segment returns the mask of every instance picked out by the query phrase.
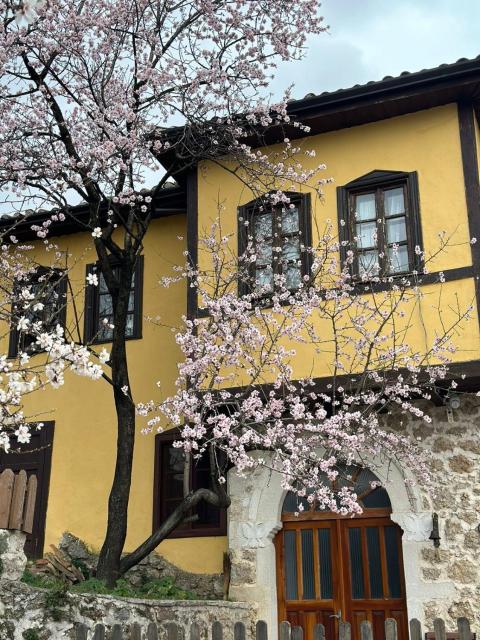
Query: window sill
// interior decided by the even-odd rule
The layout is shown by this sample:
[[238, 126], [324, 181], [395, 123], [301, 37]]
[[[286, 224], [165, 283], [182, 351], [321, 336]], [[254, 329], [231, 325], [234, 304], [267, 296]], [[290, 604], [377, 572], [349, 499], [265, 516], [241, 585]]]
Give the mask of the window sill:
[[[91, 340], [86, 342], [86, 344], [91, 345], [110, 344], [112, 343], [112, 339], [94, 339], [96, 340]], [[137, 340], [141, 340], [143, 336], [141, 334], [139, 335], [135, 335], [126, 337], [125, 340], [128, 341]]]
[[165, 539], [193, 538], [202, 537], [223, 537], [227, 536], [227, 530], [221, 528], [209, 529], [205, 529], [187, 530], [175, 530]]

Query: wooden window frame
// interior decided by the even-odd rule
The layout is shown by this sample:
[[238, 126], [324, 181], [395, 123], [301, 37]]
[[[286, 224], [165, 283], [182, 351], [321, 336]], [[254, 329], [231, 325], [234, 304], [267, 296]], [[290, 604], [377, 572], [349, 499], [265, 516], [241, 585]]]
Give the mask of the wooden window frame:
[[[311, 246], [312, 241], [311, 218], [311, 195], [294, 192], [285, 193], [290, 199], [290, 203], [298, 207], [299, 213], [299, 233], [279, 235], [277, 239], [272, 238], [273, 247], [281, 247], [281, 240], [288, 236], [300, 236], [300, 244], [307, 247]], [[256, 214], [264, 214], [265, 212], [258, 209], [265, 204], [263, 199], [258, 198], [238, 208], [238, 256], [242, 256], [247, 249], [249, 230], [254, 226], [250, 223]], [[306, 250], [300, 252], [301, 268], [301, 278], [310, 274], [311, 268], [310, 254]], [[250, 285], [244, 281], [239, 281], [238, 288], [239, 297], [252, 293]], [[281, 260], [275, 261], [275, 252], [274, 250], [272, 267], [274, 274], [282, 272]], [[275, 220], [285, 204], [272, 205], [274, 220], [272, 225], [275, 229]], [[255, 279], [255, 263], [250, 268], [250, 278]], [[265, 294], [266, 299], [270, 298], [275, 292], [275, 287], [273, 292]], [[244, 221], [249, 220], [249, 226], [245, 226]]]
[[[154, 533], [164, 521], [165, 516], [162, 501], [162, 493], [161, 489], [164, 476], [162, 466], [162, 448], [172, 444], [175, 440], [179, 438], [179, 432], [176, 428], [163, 433], [157, 434], [155, 438], [154, 484], [153, 499], [153, 516], [152, 529]], [[175, 529], [167, 538], [213, 537], [227, 536], [227, 509], [219, 509], [219, 513], [220, 517], [218, 526], [209, 526], [185, 529]], [[191, 473], [190, 486], [192, 486], [192, 475], [194, 472], [194, 465], [192, 463], [190, 473]], [[190, 527], [194, 524], [190, 522]]]
[[[352, 203], [355, 196], [375, 191], [375, 204], [377, 219], [385, 220], [383, 201], [380, 194], [384, 191], [393, 188], [403, 187], [404, 191], [406, 231], [407, 237], [408, 271], [385, 272], [385, 258], [380, 260], [380, 277], [402, 278], [414, 271], [421, 273], [424, 267], [421, 255], [416, 255], [415, 246], [423, 247], [420, 217], [420, 208], [418, 178], [417, 172], [407, 172], [376, 170], [337, 188], [337, 200], [339, 236], [341, 242], [340, 253], [342, 264], [346, 261], [348, 251], [355, 235], [355, 220], [352, 210]], [[378, 236], [379, 240], [377, 244], [379, 252], [386, 251], [387, 244], [384, 235], [384, 224], [379, 224], [378, 229]], [[357, 253], [352, 268], [352, 274], [356, 280], [360, 280]], [[342, 243], [349, 243], [345, 247]]]
[[[60, 324], [65, 330], [66, 324], [66, 302], [68, 278], [61, 269], [39, 266], [32, 275], [32, 279], [39, 277], [49, 272], [55, 273], [58, 277], [58, 280], [54, 286], [54, 288], [58, 296], [59, 307], [57, 316], [58, 320], [57, 324]], [[16, 358], [19, 352], [30, 348], [24, 344], [24, 336], [12, 322], [10, 330], [8, 352], [8, 358]], [[15, 302], [12, 305], [12, 321], [16, 317]], [[41, 353], [42, 349], [35, 349], [32, 354]], [[25, 285], [28, 286], [29, 282], [25, 282]]]
[[[99, 331], [98, 323], [99, 315], [99, 287], [92, 285], [86, 285], [85, 301], [84, 324], [84, 342], [87, 344], [104, 344], [112, 342], [112, 338], [103, 339], [95, 336]], [[144, 260], [143, 256], [139, 256], [135, 266], [133, 292], [134, 290], [133, 330], [132, 335], [126, 336], [126, 340], [141, 339], [142, 335], [143, 299], [143, 288]], [[91, 263], [86, 265], [86, 276], [97, 272], [97, 263]], [[112, 266], [116, 267], [116, 262], [112, 260]]]

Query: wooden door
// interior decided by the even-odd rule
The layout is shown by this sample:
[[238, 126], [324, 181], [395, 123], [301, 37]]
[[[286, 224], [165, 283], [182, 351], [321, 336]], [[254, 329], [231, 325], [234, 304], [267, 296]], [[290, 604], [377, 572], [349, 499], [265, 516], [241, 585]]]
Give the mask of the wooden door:
[[291, 624], [304, 627], [305, 640], [312, 640], [314, 623], [325, 624], [327, 640], [336, 638], [339, 618], [351, 623], [353, 640], [360, 640], [360, 623], [366, 619], [372, 623], [375, 640], [384, 640], [384, 621], [388, 616], [397, 619], [400, 640], [407, 640], [407, 617], [401, 546], [401, 530], [382, 509], [372, 509], [365, 512], [368, 517], [342, 518], [326, 513], [313, 513], [293, 518], [286, 516], [283, 528], [276, 537], [279, 620], [288, 620]]
[[48, 498], [54, 426], [54, 422], [46, 422], [42, 428], [38, 431], [32, 428], [30, 443], [17, 445], [13, 443], [10, 453], [0, 452], [0, 472], [9, 467], [16, 472], [25, 470], [28, 477], [33, 474], [37, 476], [38, 484], [34, 515], [33, 529], [32, 534], [28, 534], [25, 546], [25, 552], [28, 558], [33, 559], [42, 557], [44, 544], [45, 526]]
[[375, 640], [384, 640], [384, 624], [386, 618], [394, 618], [397, 622], [400, 639], [408, 640], [407, 617], [401, 541], [402, 530], [388, 517], [372, 518], [354, 518], [340, 521], [342, 547], [341, 552], [344, 558], [342, 588], [344, 596], [345, 619], [352, 624], [352, 637], [360, 639], [360, 623], [365, 620], [371, 621]]
[[339, 580], [341, 573], [341, 563], [337, 551], [339, 544], [335, 523], [325, 521], [284, 522], [284, 527], [275, 538], [277, 557], [277, 586], [279, 598], [279, 621], [287, 620], [294, 626], [304, 627], [305, 640], [310, 640], [313, 636], [313, 626], [317, 623], [321, 623], [325, 626], [327, 638], [332, 638], [335, 630], [335, 618], [341, 606]]

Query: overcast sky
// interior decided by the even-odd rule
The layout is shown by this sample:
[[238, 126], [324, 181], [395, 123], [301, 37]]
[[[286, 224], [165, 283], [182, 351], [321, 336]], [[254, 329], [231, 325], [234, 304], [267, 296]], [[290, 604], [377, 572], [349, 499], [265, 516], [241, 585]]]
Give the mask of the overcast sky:
[[290, 63], [280, 66], [273, 88], [277, 98], [283, 88], [294, 82], [293, 97], [299, 98], [310, 92], [320, 93], [380, 79], [386, 75], [397, 75], [403, 71], [414, 71], [456, 61], [460, 57], [472, 58], [480, 54], [480, 0], [325, 0], [322, 4], [322, 14], [330, 28], [330, 32], [310, 39], [307, 56], [303, 61]]

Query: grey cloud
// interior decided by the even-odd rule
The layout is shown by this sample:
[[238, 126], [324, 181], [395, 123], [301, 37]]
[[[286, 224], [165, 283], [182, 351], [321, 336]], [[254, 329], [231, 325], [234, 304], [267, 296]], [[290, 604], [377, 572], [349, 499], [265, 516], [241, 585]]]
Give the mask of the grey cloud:
[[277, 98], [281, 93], [281, 89], [294, 82], [293, 96], [300, 97], [309, 92], [320, 93], [380, 79], [386, 75], [397, 75], [403, 71], [413, 71], [436, 66], [445, 62], [453, 62], [461, 57], [473, 58], [480, 53], [480, 0], [399, 0], [395, 3], [384, 0], [326, 0], [321, 9], [331, 32], [309, 39], [307, 55], [303, 61], [281, 65], [272, 88]]

